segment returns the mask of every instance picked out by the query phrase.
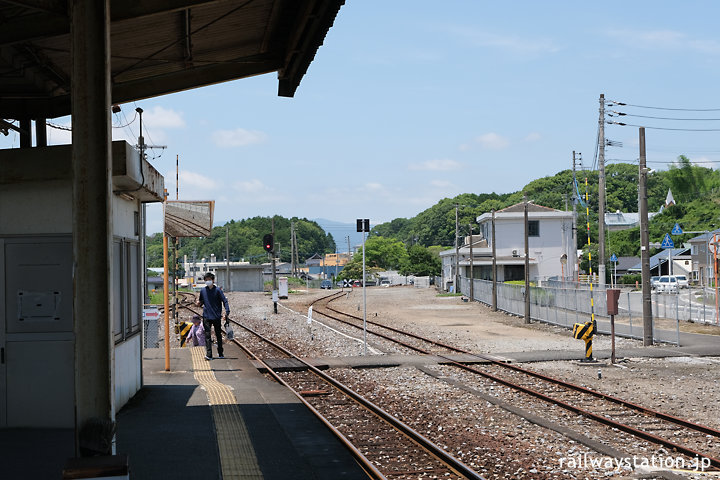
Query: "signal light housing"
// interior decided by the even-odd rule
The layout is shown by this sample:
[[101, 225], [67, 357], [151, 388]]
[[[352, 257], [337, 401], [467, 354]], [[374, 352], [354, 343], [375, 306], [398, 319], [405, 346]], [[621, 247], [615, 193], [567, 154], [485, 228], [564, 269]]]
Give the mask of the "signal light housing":
[[263, 238], [263, 248], [268, 252], [272, 252], [274, 248], [274, 242], [273, 235], [271, 234], [265, 234]]

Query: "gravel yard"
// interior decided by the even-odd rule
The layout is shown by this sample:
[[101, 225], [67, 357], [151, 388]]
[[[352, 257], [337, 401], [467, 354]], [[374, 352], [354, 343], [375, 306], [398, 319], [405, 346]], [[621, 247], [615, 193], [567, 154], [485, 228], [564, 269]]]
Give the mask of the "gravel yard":
[[[441, 379], [463, 376], [451, 374], [448, 367], [428, 366], [425, 372], [415, 368], [359, 369], [335, 369], [334, 374], [443, 445], [468, 464], [476, 465], [486, 478], [626, 478], [633, 473], [629, 468], [614, 469], [568, 468], [567, 460], [585, 454], [602, 456], [597, 452], [556, 432], [531, 423], [499, 406], [455, 388]], [[475, 352], [493, 354], [555, 350], [583, 351], [583, 343], [572, 338], [569, 330], [537, 323], [525, 325], [523, 319], [496, 312], [480, 304], [463, 302], [460, 297], [439, 297], [434, 289], [394, 287], [367, 289], [367, 319], [401, 328]], [[621, 360], [616, 367], [605, 362], [593, 367], [581, 366], [576, 362], [559, 361], [531, 363], [524, 366], [575, 383], [582, 384], [639, 404], [720, 429], [720, 409], [717, 405], [720, 392], [719, 358], [703, 357], [644, 358], [640, 356]], [[361, 333], [315, 314], [311, 326], [306, 317], [309, 304], [315, 299], [327, 295], [327, 291], [292, 294], [289, 299], [281, 301], [277, 314], [273, 314], [270, 296], [260, 293], [229, 293], [233, 317], [307, 357], [362, 355]], [[584, 422], [552, 408], [536, 414], [562, 424], [568, 424], [583, 435], [594, 436]], [[361, 289], [355, 289], [333, 303], [336, 309], [361, 315], [363, 299]], [[369, 337], [370, 355], [396, 354], [398, 348]], [[663, 454], [662, 450], [638, 443], [629, 449], [644, 454]], [[594, 349], [610, 349], [609, 337], [595, 336]], [[617, 338], [617, 348], [641, 347], [640, 341]], [[523, 404], [498, 390], [491, 395], [511, 404]], [[597, 441], [611, 443], [613, 434], [595, 435]], [[181, 310], [181, 320], [192, 315], [188, 310]], [[676, 347], [665, 345], [661, 348], [672, 350]], [[615, 447], [626, 453], [627, 447]], [[407, 415], [409, 404], [413, 414]]]

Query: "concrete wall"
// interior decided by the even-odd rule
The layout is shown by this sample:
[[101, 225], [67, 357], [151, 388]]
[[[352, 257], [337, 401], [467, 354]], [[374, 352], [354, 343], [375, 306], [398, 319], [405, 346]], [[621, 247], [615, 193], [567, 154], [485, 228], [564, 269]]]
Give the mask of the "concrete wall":
[[263, 291], [263, 279], [262, 270], [259, 268], [247, 269], [243, 268], [234, 270], [231, 266], [230, 272], [231, 282], [229, 288], [226, 279], [226, 270], [219, 268], [215, 271], [217, 284], [222, 285], [225, 290], [240, 292], [258, 292]]
[[[6, 372], [0, 371], [0, 396], [9, 400], [5, 404], [0, 401], [0, 410], [6, 409], [6, 418], [0, 411], [0, 426], [69, 427], [74, 426], [74, 335], [71, 328], [66, 333], [47, 330], [8, 337], [4, 334], [8, 320], [5, 316], [7, 302], [0, 302], [0, 343], [11, 348], [5, 351], [14, 355], [7, 361], [13, 365]], [[0, 245], [4, 245], [3, 239], [12, 239], [15, 243], [21, 235], [29, 241], [49, 242], [60, 235], [69, 242], [68, 236], [72, 234], [72, 188], [70, 176], [70, 146], [6, 151], [0, 151], [0, 162], [6, 167], [0, 175]], [[120, 409], [142, 386], [142, 333], [123, 338], [114, 348], [112, 372], [114, 389], [115, 409]], [[133, 192], [127, 191], [112, 196], [113, 237], [139, 242], [139, 213], [142, 206], [136, 196], [145, 195], [145, 201], [153, 196], [143, 191]], [[62, 292], [62, 303], [72, 305], [73, 298], [71, 290]], [[6, 275], [3, 257], [6, 253], [4, 247], [0, 252], [0, 274]], [[122, 176], [114, 176], [112, 181], [128, 182], [128, 171]], [[148, 166], [146, 179], [158, 178], [162, 184], [162, 177], [154, 174]], [[92, 321], [71, 313], [73, 322]], [[140, 290], [141, 278], [128, 281]], [[141, 325], [141, 310], [131, 313]], [[72, 271], [69, 265], [64, 273], [71, 283]], [[29, 284], [23, 289], [42, 291], [45, 286], [39, 286], [35, 289]], [[121, 150], [134, 154], [134, 150], [121, 145]]]
[[141, 334], [132, 337], [124, 342], [117, 344], [114, 350], [114, 366], [115, 400], [116, 410], [122, 407], [142, 386], [142, 364], [137, 360], [141, 358], [142, 352]]

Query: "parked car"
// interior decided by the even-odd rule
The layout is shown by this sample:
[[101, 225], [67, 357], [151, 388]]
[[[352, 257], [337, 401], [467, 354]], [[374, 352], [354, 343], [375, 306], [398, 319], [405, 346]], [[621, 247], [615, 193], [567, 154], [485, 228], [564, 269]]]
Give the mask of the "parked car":
[[332, 284], [331, 280], [326, 280], [328, 279], [321, 281], [321, 289], [330, 289], [332, 288]]
[[354, 286], [352, 287], [362, 287], [362, 282], [359, 280], [354, 280], [352, 285]]
[[676, 276], [664, 275], [659, 278], [657, 285], [657, 291], [664, 293], [677, 293], [679, 288], [678, 280]]
[[658, 276], [651, 276], [650, 283], [651, 289], [656, 289], [658, 285], [657, 284], [660, 277]]
[[686, 276], [684, 275], [674, 275], [677, 279], [679, 288], [689, 288], [689, 282]]

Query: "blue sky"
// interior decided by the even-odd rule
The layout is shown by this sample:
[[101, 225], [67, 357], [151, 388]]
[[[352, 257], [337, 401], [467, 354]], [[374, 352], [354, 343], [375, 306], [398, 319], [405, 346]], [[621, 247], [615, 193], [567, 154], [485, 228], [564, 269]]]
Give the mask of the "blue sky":
[[[685, 108], [720, 108], [717, 85], [720, 71], [719, 3], [708, 1], [505, 2], [445, 0], [347, 0], [293, 99], [278, 97], [276, 73], [137, 102], [145, 111], [146, 142], [169, 147], [148, 152], [154, 166], [165, 175], [167, 189], [174, 200], [176, 154], [180, 157], [180, 199], [191, 200], [216, 199], [216, 225], [234, 219], [277, 214], [352, 223], [357, 218], [370, 218], [372, 224], [413, 216], [441, 200], [461, 193], [506, 192], [518, 190], [532, 179], [550, 175], [571, 167], [572, 150], [582, 152], [585, 166], [591, 167], [598, 122], [598, 96], [642, 106]], [[708, 167], [720, 160], [719, 132], [683, 132], [647, 129], [648, 162], [652, 168], [663, 169], [681, 153]], [[637, 162], [637, 128], [607, 125], [606, 138], [623, 143], [623, 148], [608, 148], [607, 160]], [[676, 121], [627, 116], [624, 122], [669, 128], [720, 128], [720, 121]], [[625, 107], [624, 112], [647, 116], [720, 118], [720, 112], [685, 112]], [[133, 119], [136, 104], [126, 104], [113, 121], [117, 126]], [[151, 206], [148, 232], [161, 230], [161, 208]], [[114, 129], [115, 138], [135, 138], [138, 131], [137, 120], [128, 127]], [[50, 128], [49, 139], [56, 144], [69, 142], [69, 133]], [[0, 138], [0, 149], [18, 145], [13, 134]], [[68, 126], [68, 117], [52, 121]]]

